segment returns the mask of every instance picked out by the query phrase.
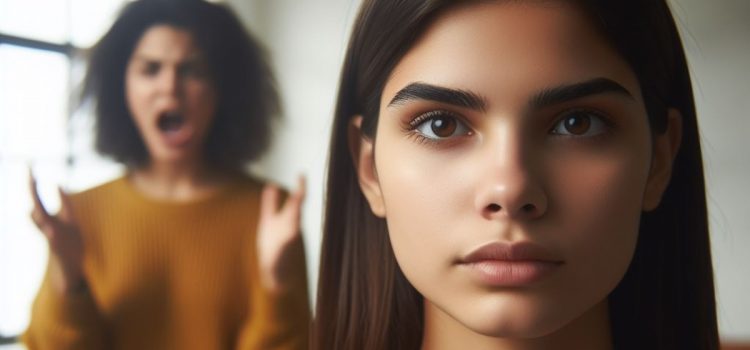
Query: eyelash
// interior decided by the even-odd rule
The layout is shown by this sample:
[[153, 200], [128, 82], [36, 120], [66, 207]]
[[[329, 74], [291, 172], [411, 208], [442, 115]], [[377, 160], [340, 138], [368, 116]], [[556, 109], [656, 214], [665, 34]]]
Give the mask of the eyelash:
[[142, 67], [142, 71], [143, 75], [150, 76], [155, 76], [161, 68], [160, 64], [149, 63], [147, 64], [146, 64]]
[[[445, 110], [433, 110], [421, 114], [404, 124], [404, 130], [409, 137], [413, 137], [419, 144], [426, 144], [434, 146], [441, 145], [454, 141], [461, 136], [469, 136], [474, 134], [474, 132], [464, 118], [453, 112]], [[552, 127], [548, 130], [548, 134], [556, 138], [580, 142], [592, 142], [608, 136], [615, 127], [615, 124], [601, 112], [592, 109], [582, 108], [578, 108], [565, 111], [556, 115]], [[555, 130], [561, 123], [575, 114], [583, 114], [596, 121], [593, 123], [601, 123], [600, 127], [605, 129], [594, 135], [577, 135], [556, 133]], [[429, 137], [417, 129], [426, 123], [439, 117], [447, 117], [451, 118], [462, 127], [467, 129], [466, 133], [462, 135], [452, 136], [441, 138], [435, 138]]]
[[[554, 137], [584, 142], [587, 141], [595, 141], [600, 139], [609, 135], [616, 126], [614, 122], [603, 113], [593, 109], [583, 108], [576, 108], [574, 109], [567, 110], [557, 115], [551, 128], [550, 128], [548, 133]], [[602, 131], [594, 135], [577, 135], [556, 133], [555, 130], [561, 123], [575, 114], [583, 114], [601, 123]]]
[[[469, 136], [475, 133], [473, 131], [469, 126], [467, 122], [459, 115], [453, 112], [445, 110], [433, 110], [421, 114], [406, 123], [404, 127], [404, 131], [407, 132], [407, 136], [412, 137], [420, 144], [425, 144], [433, 146], [443, 145], [452, 141], [462, 136]], [[422, 125], [439, 117], [447, 117], [453, 119], [462, 128], [468, 129], [466, 133], [467, 134], [442, 138], [432, 138], [417, 130]]]

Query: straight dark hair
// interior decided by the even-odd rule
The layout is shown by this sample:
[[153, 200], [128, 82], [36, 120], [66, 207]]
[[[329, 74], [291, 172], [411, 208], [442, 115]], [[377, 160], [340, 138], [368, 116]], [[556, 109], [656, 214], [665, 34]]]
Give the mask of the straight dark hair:
[[[628, 63], [638, 77], [653, 134], [665, 133], [668, 108], [675, 108], [682, 113], [682, 142], [674, 163], [672, 179], [657, 210], [642, 214], [636, 250], [626, 275], [608, 298], [614, 345], [616, 349], [718, 349], [718, 336], [701, 151], [691, 83], [683, 48], [674, 20], [665, 0], [581, 0], [576, 2], [608, 41]], [[389, 239], [385, 220], [373, 215], [360, 189], [348, 142], [349, 121], [356, 115], [363, 115], [362, 130], [366, 136], [374, 138], [383, 87], [393, 68], [437, 15], [464, 1], [437, 0], [417, 1], [365, 0], [355, 23], [342, 70], [330, 147], [325, 217], [315, 320], [312, 343], [314, 349], [418, 349], [421, 345], [424, 322], [422, 297], [408, 282], [397, 265]]]
[[279, 111], [279, 100], [273, 76], [266, 60], [266, 55], [260, 44], [247, 32], [238, 19], [228, 7], [200, 0], [136, 0], [125, 5], [113, 25], [91, 51], [87, 72], [84, 82], [82, 101], [93, 100], [95, 111], [95, 123], [96, 147], [99, 152], [131, 167], [142, 166], [148, 162], [150, 156], [133, 120], [125, 98], [125, 74], [127, 65], [138, 42], [147, 30], [156, 25], [169, 25], [188, 31], [192, 36], [198, 48], [206, 58], [210, 75], [218, 97], [216, 114], [204, 144], [205, 160], [211, 165], [227, 170], [238, 170], [248, 162], [257, 158], [265, 151], [270, 140], [270, 122]]

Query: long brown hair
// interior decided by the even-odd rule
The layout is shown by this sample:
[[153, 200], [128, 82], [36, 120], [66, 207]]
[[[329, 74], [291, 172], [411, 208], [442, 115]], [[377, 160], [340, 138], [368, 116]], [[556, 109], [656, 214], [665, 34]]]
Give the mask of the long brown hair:
[[[658, 209], [642, 215], [637, 248], [626, 275], [609, 297], [613, 339], [616, 349], [718, 349], [712, 267], [707, 219], [702, 161], [691, 83], [683, 48], [672, 16], [665, 0], [581, 0], [577, 2], [609, 42], [627, 61], [638, 77], [653, 134], [665, 132], [667, 108], [677, 108], [683, 115], [682, 145], [674, 163], [673, 177]], [[355, 23], [342, 70], [330, 148], [325, 217], [313, 342], [313, 349], [417, 349], [421, 346], [423, 326], [423, 299], [408, 282], [397, 265], [389, 239], [385, 221], [373, 215], [360, 189], [348, 142], [348, 125], [354, 115], [363, 115], [362, 130], [366, 136], [374, 138], [383, 86], [394, 67], [436, 15], [463, 1], [438, 0], [418, 1], [365, 0]]]

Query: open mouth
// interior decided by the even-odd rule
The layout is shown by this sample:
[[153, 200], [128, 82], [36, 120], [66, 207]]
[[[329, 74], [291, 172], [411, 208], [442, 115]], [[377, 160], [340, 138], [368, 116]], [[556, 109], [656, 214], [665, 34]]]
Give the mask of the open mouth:
[[185, 118], [178, 112], [164, 112], [158, 119], [157, 124], [159, 129], [163, 132], [175, 132], [179, 130], [185, 123]]

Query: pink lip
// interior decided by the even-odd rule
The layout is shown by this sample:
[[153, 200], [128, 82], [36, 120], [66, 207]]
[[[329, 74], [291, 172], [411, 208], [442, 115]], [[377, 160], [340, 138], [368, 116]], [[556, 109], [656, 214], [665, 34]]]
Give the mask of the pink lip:
[[548, 250], [537, 244], [529, 242], [508, 243], [504, 242], [492, 242], [476, 249], [458, 260], [457, 264], [468, 268], [472, 274], [480, 283], [498, 287], [519, 287], [532, 284], [555, 272], [564, 262]]
[[166, 145], [177, 148], [185, 145], [192, 139], [193, 133], [192, 127], [191, 129], [189, 125], [184, 125], [178, 130], [174, 131], [160, 132], [164, 141]]

